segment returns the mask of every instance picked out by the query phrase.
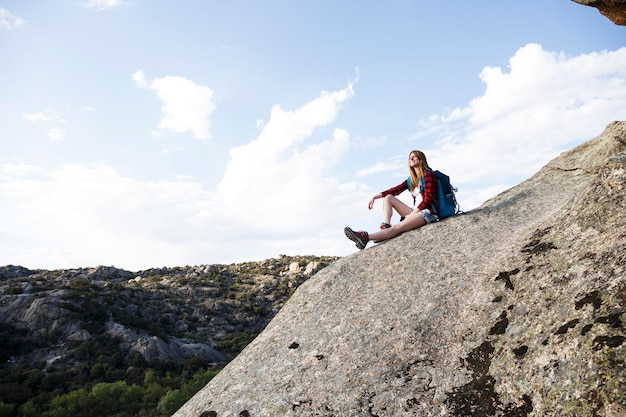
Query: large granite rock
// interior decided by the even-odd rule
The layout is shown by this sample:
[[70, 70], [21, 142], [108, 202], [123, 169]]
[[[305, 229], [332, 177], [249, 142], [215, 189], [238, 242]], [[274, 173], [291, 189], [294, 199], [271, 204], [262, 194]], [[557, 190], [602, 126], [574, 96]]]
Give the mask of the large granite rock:
[[597, 8], [600, 13], [617, 25], [626, 25], [626, 0], [572, 0], [575, 2], [580, 4]]
[[626, 408], [626, 343], [626, 122], [614, 122], [598, 137], [556, 158], [531, 178], [468, 213], [411, 232], [336, 261], [303, 284], [261, 334], [218, 375], [179, 410], [175, 417], [240, 416], [517, 416], [624, 416]]

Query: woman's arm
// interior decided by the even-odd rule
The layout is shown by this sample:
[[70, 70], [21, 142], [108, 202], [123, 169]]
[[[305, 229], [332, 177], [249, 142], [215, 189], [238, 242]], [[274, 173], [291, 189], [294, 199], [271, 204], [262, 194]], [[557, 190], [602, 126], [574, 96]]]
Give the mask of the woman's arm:
[[370, 210], [373, 208], [374, 202], [377, 199], [382, 198], [390, 194], [396, 196], [402, 193], [403, 191], [408, 190], [408, 180], [405, 180], [400, 184], [387, 190], [381, 192], [373, 196], [370, 200], [368, 206]]
[[390, 194], [394, 196], [396, 196], [402, 193], [403, 191], [408, 190], [408, 180], [404, 180], [401, 184], [379, 193], [381, 197], [385, 197], [385, 196]]

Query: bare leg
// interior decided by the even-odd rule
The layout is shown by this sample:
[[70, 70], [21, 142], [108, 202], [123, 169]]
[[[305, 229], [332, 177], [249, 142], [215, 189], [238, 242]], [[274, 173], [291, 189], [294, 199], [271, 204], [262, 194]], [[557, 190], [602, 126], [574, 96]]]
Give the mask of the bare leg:
[[405, 215], [405, 220], [399, 223], [395, 224], [390, 228], [374, 232], [369, 234], [369, 239], [376, 242], [383, 241], [399, 235], [407, 231], [418, 228], [426, 224], [426, 221], [421, 213], [412, 211]]
[[392, 195], [386, 195], [383, 200], [383, 222], [391, 224], [391, 218], [394, 210], [401, 216], [407, 216], [413, 211], [410, 207], [396, 197]]

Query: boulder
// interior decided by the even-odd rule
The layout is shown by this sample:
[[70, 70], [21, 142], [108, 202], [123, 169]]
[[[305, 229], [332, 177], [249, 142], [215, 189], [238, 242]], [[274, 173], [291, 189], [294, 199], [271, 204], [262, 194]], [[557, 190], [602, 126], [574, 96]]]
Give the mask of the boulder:
[[131, 272], [111, 266], [99, 266], [92, 269], [86, 274], [86, 278], [93, 280], [105, 280], [116, 281], [127, 280], [133, 278], [133, 274]]
[[198, 357], [212, 363], [224, 362], [227, 359], [225, 355], [206, 344], [196, 343], [187, 343], [180, 339], [172, 338], [167, 342], [160, 338], [155, 336], [150, 336], [146, 337], [139, 337], [131, 349], [131, 351], [139, 352], [145, 359], [149, 363], [169, 362], [178, 363], [183, 363], [187, 359]]
[[289, 274], [296, 274], [300, 272], [301, 270], [301, 268], [299, 262], [293, 262], [289, 264], [288, 271]]
[[184, 363], [185, 360], [195, 357], [199, 357], [211, 363], [223, 362], [228, 358], [224, 354], [218, 351], [208, 344], [204, 343], [191, 343], [175, 337], [169, 337], [167, 341], [157, 336], [148, 336], [144, 334], [140, 334], [118, 323], [110, 321], [106, 323], [107, 333], [119, 341], [120, 346], [120, 350], [140, 353], [148, 363], [158, 363], [163, 362]]
[[66, 293], [63, 291], [55, 291], [50, 297], [42, 298], [37, 298], [29, 296], [15, 297], [11, 303], [3, 308], [0, 314], [0, 322], [10, 323], [18, 328], [30, 329], [34, 336], [41, 337], [53, 336], [62, 339], [66, 338], [80, 330], [79, 323], [71, 319], [71, 315], [68, 310], [59, 306], [59, 296]]
[[526, 181], [486, 202], [479, 209], [424, 227], [340, 259], [307, 280], [252, 343], [176, 413], [174, 417], [227, 416], [498, 416], [621, 416], [626, 408], [626, 213], [626, 122], [614, 122], [598, 137], [559, 156]]
[[319, 262], [309, 262], [306, 267], [305, 272], [304, 270], [304, 275], [308, 276], [312, 275], [316, 272], [321, 268], [321, 266]]

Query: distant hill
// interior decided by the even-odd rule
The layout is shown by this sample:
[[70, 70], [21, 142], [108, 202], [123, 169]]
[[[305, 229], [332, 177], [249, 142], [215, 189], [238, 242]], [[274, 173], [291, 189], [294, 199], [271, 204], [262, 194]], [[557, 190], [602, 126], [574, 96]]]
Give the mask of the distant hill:
[[[295, 290], [313, 274], [334, 261], [337, 257], [303, 256], [280, 256], [260, 262], [169, 268], [155, 268], [135, 273], [112, 267], [100, 267], [60, 270], [32, 270], [19, 266], [0, 266], [0, 416], [90, 415], [149, 416], [169, 415], [200, 388], [264, 328]], [[97, 405], [93, 387], [111, 391], [105, 407]], [[135, 397], [125, 403], [115, 390]]]

